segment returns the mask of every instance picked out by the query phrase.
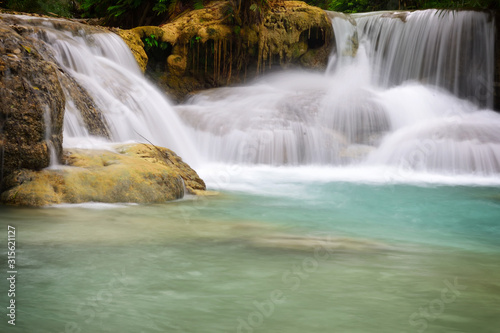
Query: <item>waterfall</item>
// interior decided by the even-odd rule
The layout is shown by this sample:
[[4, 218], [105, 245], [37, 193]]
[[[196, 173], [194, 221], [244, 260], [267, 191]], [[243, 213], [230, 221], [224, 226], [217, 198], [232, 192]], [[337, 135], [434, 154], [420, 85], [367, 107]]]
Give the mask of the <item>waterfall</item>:
[[206, 160], [226, 163], [284, 165], [321, 165], [351, 167], [395, 166], [407, 170], [448, 174], [466, 174], [489, 175], [500, 173], [500, 118], [498, 114], [486, 110], [493, 102], [494, 22], [488, 13], [426, 10], [413, 12], [384, 12], [350, 15], [329, 12], [335, 35], [335, 44], [326, 73], [288, 72], [262, 77], [249, 86], [208, 90], [195, 95], [187, 104], [175, 107], [180, 116], [191, 128], [191, 132]]
[[173, 149], [191, 164], [196, 161], [255, 165], [288, 166], [316, 165], [357, 169], [389, 167], [415, 171], [448, 174], [498, 175], [500, 171], [500, 116], [490, 110], [493, 98], [494, 21], [489, 14], [480, 12], [427, 10], [411, 12], [383, 12], [349, 15], [329, 12], [336, 40], [326, 72], [287, 71], [261, 77], [249, 85], [206, 90], [195, 95], [185, 104], [174, 106], [144, 78], [125, 43], [116, 34], [100, 32], [67, 31], [55, 25], [53, 20], [26, 18], [24, 23], [37, 27], [37, 38], [44, 43], [48, 56], [53, 58], [63, 70], [91, 95], [109, 132], [109, 139], [93, 137], [69, 90], [65, 87], [67, 103], [64, 124], [64, 147], [106, 148], [106, 142], [147, 141]]
[[493, 107], [494, 45], [495, 26], [490, 15], [482, 12], [425, 10], [427, 11], [363, 14], [354, 15], [361, 40], [367, 47], [372, 66], [374, 80], [379, 86], [388, 87], [398, 85], [406, 81], [413, 80], [445, 88], [458, 97], [468, 99], [481, 106]]
[[64, 30], [54, 24], [55, 20], [22, 17], [24, 24], [30, 24], [36, 28], [36, 38], [44, 43], [46, 56], [56, 60], [58, 65], [87, 91], [101, 112], [109, 132], [109, 139], [90, 136], [81, 115], [63, 84], [67, 101], [64, 122], [64, 147], [96, 148], [109, 148], [108, 142], [148, 142], [171, 149], [180, 153], [184, 160], [192, 164], [197, 162], [196, 149], [184, 125], [176, 114], [167, 98], [144, 77], [126, 44], [114, 33], [103, 33], [87, 32], [81, 29], [77, 32]]

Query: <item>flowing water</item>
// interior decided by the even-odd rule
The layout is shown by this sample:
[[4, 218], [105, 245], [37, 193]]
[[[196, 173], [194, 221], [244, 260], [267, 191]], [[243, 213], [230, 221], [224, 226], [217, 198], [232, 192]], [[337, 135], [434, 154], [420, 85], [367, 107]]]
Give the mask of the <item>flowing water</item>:
[[[410, 13], [376, 13], [348, 16], [331, 13], [337, 46], [325, 73], [287, 72], [263, 78], [246, 86], [216, 89], [200, 93], [184, 104], [174, 107], [142, 77], [123, 43], [112, 34], [75, 35], [56, 29], [46, 20], [47, 32], [42, 36], [60, 65], [91, 93], [110, 126], [112, 141], [144, 140], [172, 148], [190, 162], [194, 162], [209, 188], [222, 192], [218, 197], [192, 197], [162, 205], [100, 204], [62, 205], [40, 209], [0, 208], [0, 221], [5, 231], [10, 224], [16, 227], [18, 277], [16, 295], [18, 332], [497, 332], [500, 325], [500, 116], [491, 110], [494, 22], [484, 13], [427, 11]], [[104, 139], [90, 137], [70, 99], [66, 106], [64, 146], [109, 147]], [[2, 304], [7, 304], [6, 292], [1, 293]], [[0, 324], [3, 331], [9, 328], [5, 319]], [[9, 290], [5, 278], [0, 288]]]

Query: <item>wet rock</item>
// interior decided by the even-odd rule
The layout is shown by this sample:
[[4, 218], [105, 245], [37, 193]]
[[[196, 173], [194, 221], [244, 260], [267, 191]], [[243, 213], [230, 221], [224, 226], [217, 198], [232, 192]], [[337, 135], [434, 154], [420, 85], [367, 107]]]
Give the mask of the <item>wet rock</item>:
[[55, 64], [45, 60], [37, 51], [32, 43], [0, 20], [0, 140], [1, 144], [0, 152], [2, 163], [1, 175], [2, 179], [16, 170], [23, 168], [38, 170], [49, 166], [50, 160], [49, 146], [54, 147], [56, 157], [60, 159], [62, 148], [62, 131], [65, 97], [58, 78], [60, 72]]
[[[44, 42], [45, 27], [47, 28], [47, 19], [36, 17], [22, 19], [16, 16], [0, 14], [0, 95], [1, 99], [0, 110], [0, 157], [2, 161], [0, 173], [0, 189], [4, 189], [4, 179], [16, 170], [23, 169], [39, 170], [50, 165], [50, 146], [53, 151], [56, 163], [62, 159], [62, 128], [65, 109], [69, 100], [80, 113], [89, 133], [96, 136], [109, 137], [106, 123], [100, 111], [85, 89], [59, 67], [49, 48]], [[64, 29], [77, 35], [83, 32], [105, 32], [102, 28], [89, 27], [76, 22], [65, 20], [50, 20], [51, 27], [55, 29]]]
[[365, 239], [360, 239], [343, 237], [321, 236], [305, 236], [286, 234], [275, 234], [262, 237], [257, 237], [251, 240], [250, 244], [258, 248], [276, 249], [318, 253], [325, 254], [330, 254], [342, 252], [356, 252], [373, 253], [393, 250], [393, 248], [386, 244]]

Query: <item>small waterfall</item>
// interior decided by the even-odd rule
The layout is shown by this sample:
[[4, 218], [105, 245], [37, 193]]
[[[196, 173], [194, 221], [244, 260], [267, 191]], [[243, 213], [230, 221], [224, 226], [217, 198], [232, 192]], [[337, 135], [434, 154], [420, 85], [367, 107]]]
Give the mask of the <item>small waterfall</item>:
[[418, 124], [399, 131], [388, 137], [377, 151], [368, 159], [370, 163], [395, 166], [405, 170], [428, 171], [440, 171], [445, 170], [450, 173], [459, 174], [500, 174], [500, 117], [492, 112], [483, 111], [477, 113], [438, 119], [422, 124]]
[[413, 80], [447, 89], [458, 97], [468, 99], [481, 106], [491, 108], [493, 104], [494, 44], [495, 25], [491, 16], [483, 12], [426, 10], [411, 12], [385, 12], [353, 15], [357, 23], [360, 41], [368, 47], [368, 55], [371, 60], [374, 82], [383, 87], [390, 87], [398, 85], [406, 81]]
[[[110, 33], [92, 33], [81, 30], [72, 32], [62, 29], [55, 25], [53, 20], [25, 18], [23, 24], [31, 24], [37, 28], [37, 38], [45, 43], [48, 54], [46, 56], [53, 58], [65, 72], [78, 82], [90, 95], [101, 112], [109, 131], [110, 141], [115, 142], [137, 141], [142, 142], [149, 141], [156, 145], [167, 147], [179, 153], [186, 162], [193, 164], [197, 163], [197, 152], [192, 140], [187, 134], [185, 126], [174, 111], [170, 103], [161, 92], [145, 79], [126, 44], [117, 35]], [[97, 138], [90, 136], [80, 113], [71, 99], [70, 94], [66, 93], [67, 104], [64, 125], [64, 147], [100, 148], [105, 142], [106, 138]]]
[[57, 169], [59, 165], [57, 156], [55, 148], [52, 142], [52, 124], [50, 110], [47, 106], [44, 106], [44, 112], [45, 134], [45, 140], [49, 154], [50, 161], [48, 169]]
[[358, 30], [356, 21], [349, 15], [336, 12], [327, 11], [327, 13], [332, 22], [335, 40], [335, 47], [333, 52], [331, 53], [326, 73], [332, 73], [335, 69], [343, 67], [352, 62], [352, 61], [357, 53], [359, 45]]

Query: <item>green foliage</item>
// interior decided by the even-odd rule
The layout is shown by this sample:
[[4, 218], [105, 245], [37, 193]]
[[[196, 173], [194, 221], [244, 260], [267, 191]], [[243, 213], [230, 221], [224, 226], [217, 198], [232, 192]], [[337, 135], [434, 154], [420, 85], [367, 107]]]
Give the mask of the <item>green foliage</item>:
[[[120, 26], [129, 27], [144, 25], [155, 25], [163, 22], [172, 15], [188, 9], [202, 9], [204, 6], [204, 0], [80, 0], [82, 8], [86, 17], [101, 17], [105, 18], [108, 24]], [[163, 14], [163, 18], [159, 17]]]
[[166, 50], [168, 48], [169, 44], [165, 42], [158, 42], [158, 37], [153, 34], [152, 34], [149, 36], [144, 38], [143, 41], [145, 46], [144, 47], [145, 51], [147, 52], [151, 50], [153, 48], [158, 48], [162, 50]]
[[349, 13], [354, 13], [364, 11], [369, 8], [370, 2], [369, 4], [369, 0], [346, 0], [348, 1], [340, 0], [332, 0], [328, 5], [328, 9], [334, 11], [344, 12]]
[[383, 10], [406, 9], [426, 9], [430, 8], [447, 9], [475, 9], [479, 10], [492, 9], [500, 9], [500, 0], [306, 0], [307, 3], [324, 9], [342, 12], [351, 13]]
[[492, 9], [500, 9], [500, 2], [497, 0], [424, 0], [419, 2], [421, 3], [419, 7], [423, 9], [428, 8], [451, 9], [475, 9], [479, 10]]
[[74, 2], [70, 0], [10, 0], [2, 1], [0, 0], [0, 6], [16, 11], [35, 13], [50, 15], [54, 14], [58, 16], [65, 17], [72, 17], [75, 10]]
[[193, 48], [195, 44], [195, 43], [199, 43], [201, 39], [201, 37], [200, 36], [196, 36], [196, 37], [191, 38], [189, 42], [190, 42], [190, 48]]

